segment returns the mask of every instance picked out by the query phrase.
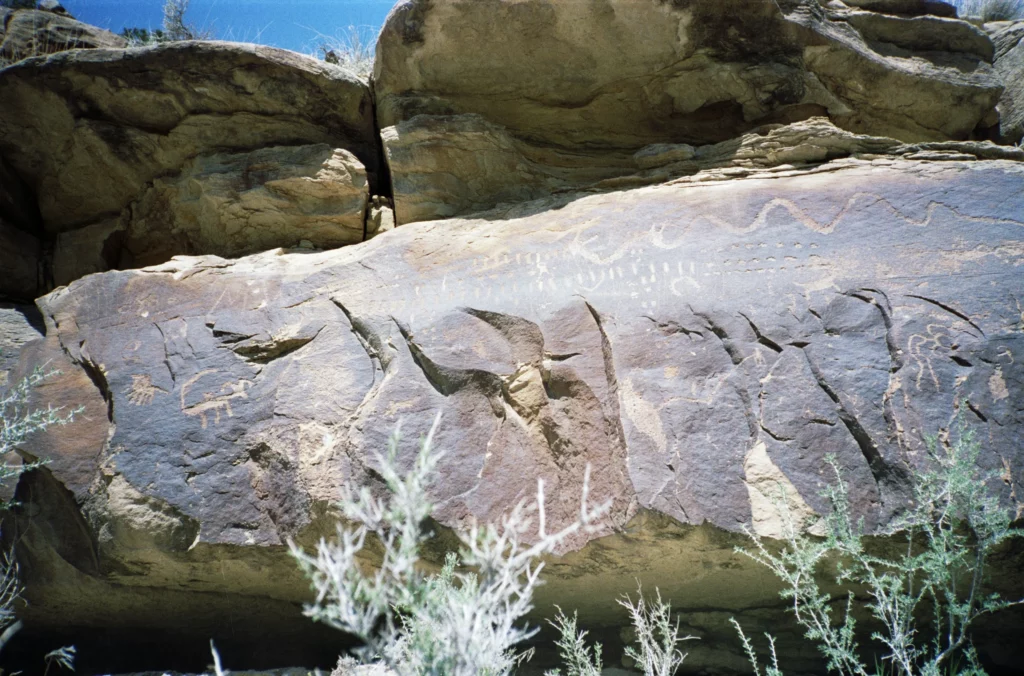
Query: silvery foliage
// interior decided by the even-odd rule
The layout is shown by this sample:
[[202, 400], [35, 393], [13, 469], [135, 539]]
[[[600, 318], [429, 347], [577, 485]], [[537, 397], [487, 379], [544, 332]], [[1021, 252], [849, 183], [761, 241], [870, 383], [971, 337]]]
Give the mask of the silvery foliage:
[[[977, 463], [981, 445], [960, 417], [947, 439], [927, 441], [931, 467], [916, 478], [913, 505], [882, 534], [902, 544], [897, 554], [877, 554], [865, 547], [863, 519], [855, 522], [850, 512], [847, 489], [834, 457], [827, 458], [836, 475], [836, 483], [824, 492], [832, 507], [825, 519], [826, 535], [823, 539], [808, 537], [789, 517], [782, 549], [778, 551], [747, 530], [756, 545], [754, 550], [737, 550], [771, 569], [786, 584], [781, 596], [791, 601], [796, 618], [826, 658], [829, 670], [847, 676], [862, 676], [882, 672], [896, 676], [937, 676], [951, 674], [984, 674], [970, 640], [970, 625], [981, 616], [1024, 602], [1003, 600], [998, 594], [983, 594], [987, 559], [995, 548], [1010, 538], [1024, 534], [1011, 526], [1013, 514], [988, 487], [997, 481], [997, 474], [981, 472]], [[866, 608], [883, 629], [870, 637], [886, 651], [881, 663], [871, 670], [863, 663], [853, 615], [854, 593], [850, 590], [842, 613], [833, 610], [833, 598], [819, 587], [818, 575], [830, 570], [838, 584], [866, 590]], [[756, 673], [760, 674], [751, 644], [735, 622]], [[772, 665], [766, 669], [767, 676], [780, 676], [772, 641]]]
[[[556, 641], [565, 669], [565, 676], [601, 676], [603, 667], [602, 660], [602, 647], [599, 642], [589, 646], [586, 641], [587, 631], [577, 629], [577, 615], [575, 611], [571, 618], [565, 615], [561, 608], [556, 606], [558, 612], [554, 620], [548, 620], [550, 624], [559, 631], [560, 638]], [[545, 672], [545, 676], [561, 676], [562, 671], [557, 669]]]
[[[400, 675], [495, 676], [507, 674], [527, 656], [513, 651], [515, 645], [533, 636], [538, 631], [516, 624], [532, 607], [532, 592], [541, 583], [542, 557], [574, 534], [594, 532], [610, 509], [610, 501], [594, 507], [589, 504], [589, 466], [585, 475], [578, 519], [555, 533], [547, 532], [543, 481], [539, 481], [536, 499], [518, 503], [495, 524], [473, 523], [467, 532], [458, 533], [461, 544], [458, 556], [450, 555], [439, 575], [427, 575], [419, 563], [419, 550], [429, 536], [422, 525], [433, 510], [426, 490], [442, 454], [433, 451], [433, 439], [441, 417], [436, 418], [408, 474], [402, 476], [398, 470], [399, 429], [392, 435], [386, 455], [377, 455], [377, 469], [390, 493], [384, 500], [373, 495], [367, 487], [345, 486], [340, 507], [345, 518], [356, 527], [338, 525], [336, 540], [321, 540], [312, 555], [290, 542], [291, 552], [312, 582], [317, 600], [306, 608], [306, 615], [361, 638], [365, 645], [357, 654], [364, 663], [379, 660]], [[358, 556], [371, 532], [382, 543], [383, 555], [378, 570], [365, 573]]]
[[[629, 611], [631, 622], [636, 634], [636, 646], [626, 646], [625, 655], [633, 660], [645, 676], [671, 676], [677, 672], [687, 655], [678, 649], [679, 642], [693, 639], [692, 635], [680, 638], [678, 622], [672, 622], [670, 604], [663, 602], [658, 590], [654, 602], [644, 600], [642, 590], [638, 589], [638, 599], [635, 605], [628, 596], [618, 600], [619, 604]], [[559, 608], [556, 618], [550, 623], [560, 632], [560, 639], [556, 642], [565, 668], [565, 676], [600, 676], [602, 672], [601, 645], [588, 646], [586, 642], [586, 631], [578, 630], [576, 613], [569, 619]], [[561, 670], [546, 671], [546, 676], [561, 676]]]
[[161, 41], [207, 40], [213, 37], [212, 33], [207, 30], [200, 30], [191, 23], [186, 22], [185, 17], [189, 7], [191, 0], [165, 0], [162, 8], [163, 16], [162, 28], [163, 28]]
[[[66, 425], [82, 408], [63, 414], [62, 409], [49, 406], [44, 409], [30, 407], [30, 397], [32, 389], [46, 379], [58, 373], [37, 368], [27, 377], [19, 381], [0, 396], [0, 487], [28, 470], [41, 466], [39, 461], [8, 464], [6, 458], [32, 435], [55, 425]], [[21, 627], [21, 622], [16, 619], [14, 607], [22, 592], [17, 565], [12, 552], [1, 552], [0, 557], [0, 645], [0, 650]], [[0, 500], [0, 511], [8, 509], [12, 504]]]

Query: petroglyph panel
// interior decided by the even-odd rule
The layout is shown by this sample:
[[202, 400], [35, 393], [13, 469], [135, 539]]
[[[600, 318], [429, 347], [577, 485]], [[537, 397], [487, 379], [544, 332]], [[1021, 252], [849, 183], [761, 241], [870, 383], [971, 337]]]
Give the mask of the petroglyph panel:
[[[201, 542], [276, 542], [301, 519], [269, 520], [265, 499], [252, 497], [255, 456], [317, 470], [309, 495], [323, 496], [344, 476], [360, 473], [400, 419], [408, 438], [422, 433], [438, 410], [446, 415], [439, 443], [448, 450], [438, 499], [445, 524], [497, 515], [542, 477], [556, 494], [572, 494], [588, 461], [595, 469], [595, 495], [613, 499], [618, 525], [644, 507], [693, 525], [706, 521], [732, 530], [751, 523], [750, 449], [758, 449], [757, 464], [786, 476], [811, 511], [820, 512], [825, 453], [834, 452], [850, 481], [855, 508], [873, 524], [885, 522], [906, 497], [906, 473], [922, 456], [922, 437], [948, 425], [956, 401], [1002, 445], [983, 461], [994, 469], [1021, 459], [1008, 434], [1021, 428], [1020, 400], [1024, 283], [1024, 170], [1011, 162], [933, 164], [888, 160], [796, 177], [762, 178], [710, 185], [678, 184], [607, 194], [565, 196], [468, 219], [405, 225], [354, 249], [298, 255], [267, 254], [235, 261], [184, 259], [144, 273], [111, 273], [78, 282], [43, 304], [69, 344], [86, 344], [90, 361], [104, 365], [113, 398], [112, 462], [134, 487], [202, 521]], [[124, 309], [112, 326], [93, 310], [101, 298]], [[572, 517], [574, 505], [551, 506], [552, 522]], [[289, 444], [301, 442], [314, 459], [293, 458]], [[310, 442], [310, 426], [326, 431]]]

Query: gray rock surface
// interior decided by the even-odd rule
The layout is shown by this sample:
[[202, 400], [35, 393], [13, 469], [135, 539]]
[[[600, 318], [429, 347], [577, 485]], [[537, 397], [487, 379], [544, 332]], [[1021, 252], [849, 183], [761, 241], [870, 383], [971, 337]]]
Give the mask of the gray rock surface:
[[1024, 21], [987, 24], [995, 47], [995, 69], [1002, 78], [1005, 85], [1005, 90], [998, 105], [1000, 117], [999, 138], [1002, 143], [1020, 143], [1024, 136]]
[[34, 306], [0, 302], [0, 388], [5, 388], [12, 383], [10, 372], [15, 369], [18, 362], [20, 349], [25, 343], [43, 337], [44, 327], [42, 317]]
[[[744, 524], [765, 535], [778, 534], [780, 514], [765, 494], [780, 484], [798, 514], [823, 511], [824, 453], [836, 453], [851, 488], [853, 508], [872, 528], [885, 523], [907, 498], [911, 474], [926, 461], [922, 437], [948, 427], [958, 407], [984, 440], [983, 467], [1001, 472], [1000, 497], [1024, 511], [1024, 407], [1024, 164], [1006, 160], [970, 161], [945, 149], [912, 157], [839, 158], [814, 169], [764, 170], [725, 182], [719, 173], [612, 193], [555, 197], [462, 219], [402, 226], [355, 247], [320, 253], [269, 252], [232, 261], [211, 257], [177, 258], [161, 266], [88, 276], [41, 299], [48, 337], [24, 350], [21, 368], [50, 359], [64, 372], [41, 400], [85, 404], [84, 423], [39, 436], [28, 450], [50, 460], [49, 470], [20, 488], [36, 507], [17, 522], [30, 603], [25, 615], [37, 626], [161, 627], [194, 615], [200, 632], [231, 606], [263, 618], [305, 598], [306, 588], [282, 546], [289, 535], [309, 544], [332, 524], [330, 505], [343, 481], [354, 478], [374, 486], [372, 452], [383, 447], [397, 420], [411, 441], [442, 411], [440, 446], [448, 451], [433, 491], [439, 527], [459, 528], [469, 518], [494, 519], [545, 478], [552, 526], [574, 517], [585, 464], [593, 466], [592, 498], [614, 503], [608, 530], [573, 542], [551, 565], [536, 605], [575, 607], [588, 622], [616, 625], [615, 595], [635, 590], [635, 579], [659, 588], [705, 638], [693, 658], [698, 669], [741, 669], [727, 616], [748, 618], [752, 627], [784, 628], [785, 612], [766, 573], [732, 553]], [[1013, 665], [1016, 624], [1003, 618], [975, 640], [984, 656]], [[816, 668], [798, 633], [784, 630], [779, 649], [797, 670]], [[993, 583], [1020, 594], [1020, 575], [995, 573]]]

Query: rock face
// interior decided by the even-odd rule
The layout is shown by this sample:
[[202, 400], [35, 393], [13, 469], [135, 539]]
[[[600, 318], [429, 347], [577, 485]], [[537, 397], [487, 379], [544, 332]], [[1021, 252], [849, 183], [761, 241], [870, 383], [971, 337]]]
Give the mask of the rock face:
[[126, 46], [126, 40], [110, 32], [75, 20], [66, 14], [36, 10], [15, 10], [0, 8], [0, 67], [27, 58], [73, 49], [96, 48], [121, 48]]
[[1004, 81], [1006, 88], [998, 106], [1000, 118], [999, 140], [1004, 143], [1020, 143], [1024, 136], [1024, 81], [1021, 76], [1024, 72], [1024, 21], [988, 24], [992, 27], [991, 36], [996, 48], [995, 68]]
[[30, 200], [37, 222], [10, 211], [0, 199], [0, 218], [53, 244], [52, 276], [59, 285], [88, 272], [163, 262], [175, 254], [200, 253], [234, 256], [307, 241], [321, 248], [362, 241], [367, 203], [380, 184], [380, 160], [368, 87], [342, 69], [282, 50], [241, 44], [185, 42], [140, 49], [75, 51], [18, 64], [0, 72], [0, 155]]
[[[653, 143], [703, 145], [720, 142], [768, 123], [791, 122], [825, 114], [843, 129], [913, 142], [967, 138], [979, 123], [991, 120], [1003, 86], [992, 70], [993, 46], [983, 30], [953, 18], [885, 14], [833, 3], [823, 7], [815, 0], [732, 0], [720, 2], [604, 0], [596, 6], [540, 0], [510, 3], [469, 0], [405, 0], [392, 11], [379, 38], [375, 75], [377, 114], [392, 175], [398, 223], [456, 215], [537, 194], [563, 183], [576, 187], [634, 172], [633, 154]], [[452, 195], [445, 205], [428, 209], [422, 202], [432, 194]], [[428, 186], [416, 176], [435, 173]], [[902, 3], [926, 10], [920, 2]]]
[[0, 387], [5, 387], [11, 383], [9, 374], [17, 365], [20, 348], [27, 342], [38, 339], [43, 336], [43, 325], [42, 318], [37, 309], [33, 306], [18, 305], [10, 303], [0, 303]]
[[[577, 607], [589, 621], [615, 623], [614, 594], [633, 589], [636, 577], [667, 592], [687, 623], [705, 635], [691, 667], [742, 670], [726, 618], [736, 613], [764, 626], [785, 617], [766, 574], [731, 553], [741, 526], [777, 535], [780, 517], [766, 493], [781, 484], [795, 510], [824, 511], [819, 488], [830, 479], [822, 457], [837, 454], [857, 511], [871, 527], [886, 523], [908, 498], [911, 475], [928, 461], [921, 438], [948, 426], [958, 407], [986, 444], [980, 463], [1006, 477], [996, 488], [1007, 502], [1024, 503], [1024, 365], [1024, 164], [1006, 160], [971, 161], [948, 150], [913, 158], [836, 159], [815, 169], [746, 171], [747, 178], [723, 181], [721, 172], [616, 193], [562, 196], [460, 219], [400, 226], [358, 247], [319, 253], [269, 252], [232, 261], [214, 257], [178, 258], [158, 267], [90, 276], [40, 299], [48, 335], [23, 351], [22, 368], [50, 359], [63, 371], [45, 396], [86, 406], [85, 424], [48, 432], [28, 448], [51, 464], [19, 489], [36, 516], [19, 520], [19, 553], [30, 584], [27, 618], [36, 626], [167, 626], [181, 616], [213, 618], [222, 603], [247, 608], [258, 619], [304, 598], [304, 586], [282, 546], [289, 535], [307, 543], [325, 530], [340, 483], [354, 477], [375, 486], [371, 459], [401, 418], [406, 439], [414, 439], [440, 410], [444, 416], [439, 445], [447, 450], [434, 491], [439, 525], [458, 529], [470, 518], [493, 519], [546, 479], [551, 522], [573, 518], [585, 464], [594, 467], [593, 499], [614, 502], [605, 537], [574, 541], [552, 570], [539, 603]], [[977, 642], [988, 660], [1018, 659], [994, 651], [1020, 628], [1006, 622]], [[1002, 585], [1021, 585], [1020, 577], [996, 578]]]

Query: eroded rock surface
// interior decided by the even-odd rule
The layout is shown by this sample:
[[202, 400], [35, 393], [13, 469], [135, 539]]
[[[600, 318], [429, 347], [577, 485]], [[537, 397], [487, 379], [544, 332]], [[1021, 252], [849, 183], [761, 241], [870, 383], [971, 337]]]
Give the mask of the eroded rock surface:
[[998, 74], [1003, 78], [1005, 89], [998, 106], [1000, 117], [999, 138], [1004, 143], [1020, 143], [1024, 136], [1024, 21], [1002, 22], [987, 25], [996, 48], [995, 57], [995, 67]]
[[[948, 426], [958, 407], [986, 444], [980, 462], [1005, 478], [992, 489], [1024, 510], [1024, 275], [1024, 164], [1008, 160], [968, 161], [945, 148], [923, 158], [837, 159], [812, 170], [768, 172], [726, 182], [689, 177], [674, 183], [597, 195], [567, 195], [460, 219], [401, 226], [359, 246], [319, 253], [270, 252], [233, 261], [213, 257], [177, 258], [161, 266], [89, 276], [40, 300], [48, 337], [25, 350], [21, 368], [50, 359], [63, 371], [48, 395], [84, 404], [88, 424], [53, 430], [28, 448], [51, 464], [19, 489], [33, 511], [18, 520], [19, 550], [29, 585], [27, 616], [35, 626], [161, 626], [195, 610], [202, 630], [232, 604], [261, 616], [304, 599], [306, 588], [282, 546], [289, 535], [307, 543], [328, 528], [339, 485], [354, 478], [376, 486], [371, 459], [400, 419], [407, 440], [422, 433], [439, 410], [444, 416], [438, 445], [447, 450], [434, 491], [439, 525], [458, 529], [471, 518], [492, 519], [546, 480], [551, 525], [574, 517], [585, 464], [593, 466], [592, 498], [613, 500], [611, 523], [601, 537], [578, 539], [553, 563], [539, 603], [577, 607], [589, 621], [617, 623], [614, 595], [635, 590], [635, 578], [659, 587], [704, 635], [696, 665], [725, 670], [742, 668], [727, 620], [734, 613], [768, 627], [785, 615], [766, 573], [731, 553], [743, 524], [772, 536], [780, 518], [764, 491], [781, 484], [797, 513], [823, 512], [824, 454], [837, 454], [856, 509], [871, 527], [886, 523], [907, 499], [911, 474], [926, 461], [922, 438]], [[1011, 645], [1006, 622], [976, 640], [988, 659], [1017, 660], [989, 648]], [[997, 584], [1020, 585], [1019, 576], [995, 576]], [[800, 659], [798, 632], [785, 652]]]
[[21, 202], [30, 201], [33, 214], [15, 213], [0, 198], [0, 217], [53, 243], [55, 282], [64, 283], [85, 273], [162, 262], [177, 254], [207, 253], [234, 256], [307, 241], [324, 248], [362, 241], [367, 200], [378, 187], [380, 165], [369, 88], [343, 69], [283, 50], [243, 44], [184, 42], [130, 50], [102, 49], [68, 52], [17, 64], [0, 72], [0, 153], [8, 170], [20, 183]]
[[[398, 223], [444, 217], [534, 196], [558, 184], [588, 185], [598, 179], [633, 173], [632, 155], [647, 145], [662, 143], [704, 145], [725, 141], [764, 124], [791, 122], [824, 115], [846, 130], [909, 142], [966, 139], [981, 122], [991, 125], [1003, 85], [990, 66], [994, 49], [985, 32], [966, 22], [903, 8], [918, 16], [881, 13], [834, 3], [823, 6], [815, 0], [692, 2], [606, 0], [594, 6], [545, 0], [505, 3], [470, 0], [404, 0], [392, 11], [379, 38], [375, 75], [379, 123], [392, 172]], [[453, 198], [436, 209], [423, 209], [421, 202], [443, 193]], [[903, 3], [924, 10], [922, 2]]]
[[96, 48], [122, 48], [128, 44], [125, 39], [110, 32], [75, 20], [66, 14], [37, 10], [15, 10], [0, 8], [0, 67], [28, 58], [73, 49]]

